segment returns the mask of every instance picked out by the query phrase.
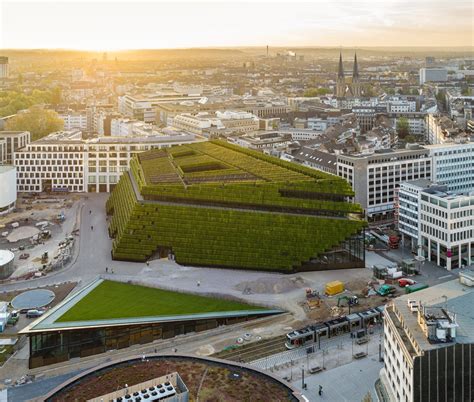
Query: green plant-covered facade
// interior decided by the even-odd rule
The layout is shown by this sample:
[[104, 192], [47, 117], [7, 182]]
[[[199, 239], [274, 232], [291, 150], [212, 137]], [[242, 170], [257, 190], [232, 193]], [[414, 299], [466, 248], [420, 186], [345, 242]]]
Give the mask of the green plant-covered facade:
[[349, 185], [341, 178], [219, 141], [212, 141], [140, 153], [132, 162], [130, 171], [123, 175], [107, 202], [107, 212], [111, 215], [109, 231], [114, 240], [112, 254], [116, 260], [144, 261], [157, 255], [172, 255], [179, 264], [215, 267], [293, 272], [301, 270], [360, 267], [364, 265], [363, 232], [365, 225], [360, 206], [349, 201], [353, 194]]

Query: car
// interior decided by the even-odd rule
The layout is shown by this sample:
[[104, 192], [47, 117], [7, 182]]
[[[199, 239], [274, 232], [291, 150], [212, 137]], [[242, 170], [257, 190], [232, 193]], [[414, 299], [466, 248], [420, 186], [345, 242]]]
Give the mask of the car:
[[26, 312], [26, 317], [29, 318], [36, 318], [42, 316], [44, 313], [44, 311], [39, 310], [35, 309], [31, 309]]
[[405, 287], [411, 285], [416, 284], [416, 281], [412, 279], [408, 278], [400, 278], [398, 281], [399, 286], [401, 287]]

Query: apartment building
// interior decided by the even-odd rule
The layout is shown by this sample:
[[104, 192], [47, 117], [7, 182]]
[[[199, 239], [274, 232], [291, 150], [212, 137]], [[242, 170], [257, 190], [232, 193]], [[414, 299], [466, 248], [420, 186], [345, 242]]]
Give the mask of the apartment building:
[[474, 301], [474, 270], [465, 270], [462, 274], [462, 282], [454, 280], [416, 292], [416, 296], [408, 295], [399, 297], [388, 303], [384, 311], [384, 334], [383, 338], [384, 366], [380, 373], [380, 379], [386, 394], [385, 400], [392, 402], [439, 401], [472, 401], [474, 397], [472, 378], [474, 371], [474, 338], [472, 308]]
[[13, 164], [13, 156], [15, 151], [26, 146], [31, 140], [31, 134], [27, 131], [0, 131], [0, 164]]
[[426, 133], [426, 113], [420, 112], [392, 112], [387, 115], [391, 119], [393, 127], [396, 128], [399, 119], [404, 118], [407, 120], [409, 128], [409, 134], [417, 136], [424, 136]]
[[435, 114], [428, 114], [426, 118], [426, 131], [427, 141], [431, 144], [442, 144], [453, 141], [462, 131], [456, 123], [447, 116], [442, 116]]
[[194, 142], [196, 137], [190, 133], [174, 132], [168, 131], [157, 135], [125, 137], [102, 137], [84, 140], [80, 131], [71, 131], [54, 133], [30, 144], [15, 152], [14, 163], [17, 168], [18, 192], [64, 191], [75, 192], [110, 192], [118, 181], [121, 174], [129, 168], [130, 159], [137, 153], [154, 148], [162, 148]]
[[359, 203], [365, 210], [369, 223], [380, 224], [394, 222], [394, 203], [395, 189], [399, 187], [402, 182], [411, 180], [431, 178], [431, 166], [432, 162], [428, 150], [418, 146], [411, 149], [399, 150], [383, 149], [368, 155], [337, 155], [337, 175], [344, 178], [351, 184], [355, 194], [355, 202]]

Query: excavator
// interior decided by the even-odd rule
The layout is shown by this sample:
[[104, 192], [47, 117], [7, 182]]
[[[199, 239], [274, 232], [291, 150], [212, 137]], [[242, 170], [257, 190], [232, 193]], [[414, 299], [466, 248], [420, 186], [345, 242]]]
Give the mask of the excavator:
[[359, 304], [359, 300], [357, 296], [353, 295], [351, 296], [340, 296], [338, 299], [338, 301], [337, 306], [340, 307], [342, 302], [346, 301], [349, 308], [349, 315], [350, 313], [351, 307]]

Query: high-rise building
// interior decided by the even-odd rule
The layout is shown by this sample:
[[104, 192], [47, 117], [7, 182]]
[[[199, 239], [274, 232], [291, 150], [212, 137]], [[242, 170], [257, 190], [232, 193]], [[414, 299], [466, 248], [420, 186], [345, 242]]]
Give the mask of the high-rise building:
[[8, 78], [9, 74], [9, 61], [8, 57], [2, 56], [0, 56], [0, 79]]
[[427, 82], [446, 82], [447, 80], [447, 70], [444, 68], [421, 68], [419, 72], [419, 81], [420, 85], [424, 85]]

